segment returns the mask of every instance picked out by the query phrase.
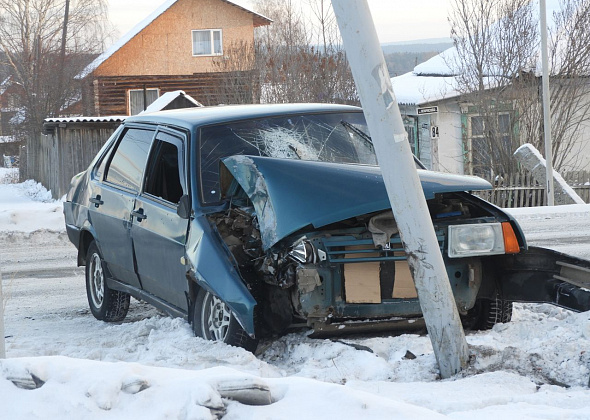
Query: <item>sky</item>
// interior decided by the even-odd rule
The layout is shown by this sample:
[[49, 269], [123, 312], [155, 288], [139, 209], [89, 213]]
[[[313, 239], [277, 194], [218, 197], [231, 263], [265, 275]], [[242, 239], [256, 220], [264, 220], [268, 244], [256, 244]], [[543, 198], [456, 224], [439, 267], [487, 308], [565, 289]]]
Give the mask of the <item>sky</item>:
[[[381, 43], [399, 42], [432, 38], [440, 38], [449, 37], [450, 29], [447, 19], [451, 1], [447, 0], [414, 0], [410, 2], [398, 0], [368, 0]], [[120, 36], [124, 34], [147, 16], [165, 0], [108, 0], [111, 21], [119, 31]], [[237, 0], [233, 2], [253, 9], [251, 0]], [[308, 0], [294, 0], [303, 3]]]

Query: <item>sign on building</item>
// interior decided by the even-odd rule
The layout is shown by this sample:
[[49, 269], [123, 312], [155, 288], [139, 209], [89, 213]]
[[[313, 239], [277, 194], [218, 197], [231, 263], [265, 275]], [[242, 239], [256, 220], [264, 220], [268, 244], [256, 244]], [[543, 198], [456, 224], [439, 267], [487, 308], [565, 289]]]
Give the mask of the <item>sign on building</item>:
[[438, 113], [438, 106], [430, 106], [432, 107], [417, 108], [417, 114], [420, 115], [424, 115], [429, 114]]

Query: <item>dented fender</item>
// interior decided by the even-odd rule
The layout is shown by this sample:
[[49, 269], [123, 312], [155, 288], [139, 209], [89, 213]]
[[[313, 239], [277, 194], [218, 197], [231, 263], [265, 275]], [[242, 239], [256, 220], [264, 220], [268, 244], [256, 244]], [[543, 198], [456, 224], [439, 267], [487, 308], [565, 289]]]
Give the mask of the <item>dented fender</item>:
[[242, 327], [249, 335], [254, 336], [255, 332], [254, 321], [254, 309], [256, 302], [237, 270], [232, 257], [223, 245], [221, 240], [215, 240], [218, 236], [204, 215], [192, 219], [186, 246], [186, 253], [189, 270], [199, 285], [222, 300], [231, 308], [232, 312]]

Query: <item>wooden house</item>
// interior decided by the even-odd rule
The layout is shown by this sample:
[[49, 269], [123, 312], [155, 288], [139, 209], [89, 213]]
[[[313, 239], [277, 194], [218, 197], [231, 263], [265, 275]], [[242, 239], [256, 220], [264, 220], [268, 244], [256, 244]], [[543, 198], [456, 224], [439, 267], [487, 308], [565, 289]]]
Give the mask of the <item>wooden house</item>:
[[172, 91], [182, 90], [205, 105], [215, 105], [221, 101], [215, 96], [216, 87], [223, 83], [223, 74], [215, 64], [215, 60], [232, 59], [225, 54], [225, 50], [236, 45], [252, 45], [254, 38], [254, 28], [270, 24], [272, 20], [227, 0], [166, 0], [162, 5], [89, 65], [76, 77], [83, 81], [82, 98], [85, 115], [134, 115], [145, 109], [162, 94]]

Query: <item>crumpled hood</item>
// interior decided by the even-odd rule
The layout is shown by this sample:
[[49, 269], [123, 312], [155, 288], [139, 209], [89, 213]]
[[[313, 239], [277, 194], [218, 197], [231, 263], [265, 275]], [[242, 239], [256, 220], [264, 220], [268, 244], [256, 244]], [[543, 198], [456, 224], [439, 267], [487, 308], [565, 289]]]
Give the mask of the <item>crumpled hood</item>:
[[[251, 200], [257, 213], [262, 237], [263, 246], [266, 250], [285, 237], [309, 225], [318, 228], [353, 217], [391, 208], [380, 169], [372, 166], [320, 162], [237, 155], [223, 159], [223, 163]], [[439, 173], [431, 171], [419, 170], [420, 179], [427, 200], [433, 198], [437, 193], [492, 189], [491, 185], [486, 181], [478, 177]], [[229, 183], [225, 183], [225, 193], [231, 190]]]

